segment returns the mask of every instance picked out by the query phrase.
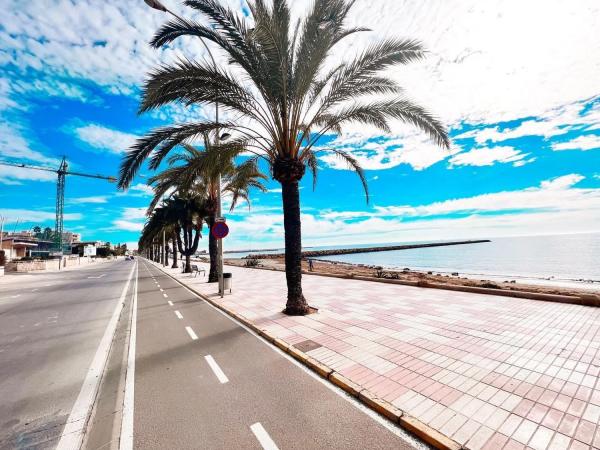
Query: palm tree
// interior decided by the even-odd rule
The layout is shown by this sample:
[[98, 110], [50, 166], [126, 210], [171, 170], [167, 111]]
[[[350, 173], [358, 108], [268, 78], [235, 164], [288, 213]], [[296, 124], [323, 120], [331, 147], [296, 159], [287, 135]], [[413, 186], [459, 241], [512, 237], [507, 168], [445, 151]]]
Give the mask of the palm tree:
[[209, 248], [210, 266], [208, 282], [218, 282], [217, 261], [217, 241], [211, 232], [216, 220], [219, 189], [222, 193], [231, 195], [230, 211], [232, 211], [240, 200], [246, 201], [250, 207], [249, 192], [253, 187], [264, 192], [267, 188], [260, 182], [267, 177], [259, 171], [256, 158], [250, 158], [238, 164], [234, 161], [245, 151], [244, 141], [237, 141], [219, 146], [211, 144], [209, 133], [203, 133], [204, 149], [200, 150], [188, 144], [183, 144], [184, 151], [169, 158], [170, 167], [157, 175], [149, 179], [149, 184], [154, 185], [155, 195], [149, 207], [149, 212], [168, 191], [201, 192], [206, 195], [207, 216], [206, 220], [209, 230]]
[[251, 19], [244, 17], [223, 6], [216, 0], [185, 0], [186, 5], [201, 12], [211, 22], [208, 27], [192, 20], [178, 19], [166, 23], [157, 33], [150, 44], [158, 48], [184, 36], [194, 36], [211, 41], [227, 54], [228, 64], [220, 69], [202, 61], [181, 60], [175, 64], [161, 66], [152, 73], [144, 85], [140, 113], [174, 102], [189, 104], [220, 103], [241, 119], [223, 124], [207, 120], [158, 128], [139, 139], [124, 158], [121, 168], [119, 185], [126, 188], [145, 159], [151, 156], [150, 167], [155, 169], [174, 147], [203, 133], [226, 128], [246, 138], [249, 149], [269, 161], [273, 178], [281, 183], [284, 220], [286, 277], [288, 292], [285, 313], [295, 315], [305, 314], [311, 311], [303, 295], [301, 283], [301, 234], [299, 184], [308, 166], [315, 181], [318, 151], [334, 153], [359, 175], [368, 198], [367, 184], [361, 167], [350, 153], [337, 149], [319, 149], [316, 145], [323, 136], [340, 132], [345, 124], [354, 123], [376, 127], [390, 133], [390, 120], [394, 119], [409, 123], [424, 131], [440, 146], [449, 148], [449, 139], [444, 125], [422, 107], [405, 98], [399, 85], [381, 72], [387, 68], [421, 59], [425, 55], [422, 45], [415, 40], [391, 38], [374, 43], [348, 61], [332, 63], [329, 58], [337, 43], [366, 28], [346, 26], [347, 16], [355, 0], [315, 0], [306, 17], [293, 25], [287, 0], [256, 0], [249, 4]]
[[191, 273], [191, 257], [197, 250], [203, 222], [206, 217], [205, 197], [195, 194], [187, 194], [175, 196], [164, 201], [163, 205], [154, 209], [144, 227], [140, 239], [139, 246], [143, 248], [151, 247], [153, 242], [162, 235], [163, 231], [173, 234], [175, 243], [180, 253], [186, 257], [184, 272]]

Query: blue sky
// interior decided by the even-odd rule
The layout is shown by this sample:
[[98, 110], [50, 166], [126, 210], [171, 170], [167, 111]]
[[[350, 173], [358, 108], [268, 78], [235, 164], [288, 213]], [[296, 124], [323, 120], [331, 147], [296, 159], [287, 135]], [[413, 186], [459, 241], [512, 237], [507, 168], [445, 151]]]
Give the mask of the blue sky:
[[[367, 170], [372, 201], [367, 206], [358, 178], [337, 160], [324, 154], [315, 192], [309, 175], [301, 182], [304, 244], [309, 245], [380, 243], [470, 237], [600, 231], [600, 89], [596, 80], [600, 69], [600, 43], [592, 37], [600, 23], [600, 11], [596, 2], [531, 1], [488, 4], [468, 0], [453, 2], [382, 1], [379, 8], [370, 7], [370, 2], [358, 0], [352, 20], [375, 30], [339, 48], [332, 60], [351, 57], [378, 35], [420, 38], [431, 52], [426, 61], [393, 71], [411, 97], [433, 111], [449, 126], [453, 142], [451, 151], [440, 150], [414, 129], [395, 123], [390, 136], [362, 127], [348, 127], [341, 136], [329, 136], [320, 144], [350, 150]], [[212, 115], [211, 108], [186, 108], [178, 105], [137, 117], [139, 86], [148, 70], [158, 63], [171, 61], [181, 56], [202, 57], [203, 49], [196, 41], [186, 39], [170, 49], [155, 51], [145, 44], [165, 18], [140, 2], [36, 1], [28, 2], [8, 1], [0, 21], [0, 159], [53, 167], [64, 154], [74, 170], [116, 176], [123, 151], [140, 135], [155, 126]], [[65, 229], [81, 232], [84, 239], [136, 242], [150, 193], [141, 175], [125, 193], [105, 181], [74, 177], [67, 178]], [[0, 214], [8, 218], [8, 228], [27, 229], [35, 225], [54, 227], [55, 175], [0, 166]], [[269, 181], [269, 192], [252, 194], [252, 209], [243, 206], [227, 216], [232, 232], [225, 245], [230, 248], [282, 246], [281, 194], [276, 183]], [[189, 15], [178, 2], [170, 1], [172, 8]], [[293, 2], [299, 14], [308, 2]], [[230, 5], [241, 10], [245, 3], [231, 0]]]

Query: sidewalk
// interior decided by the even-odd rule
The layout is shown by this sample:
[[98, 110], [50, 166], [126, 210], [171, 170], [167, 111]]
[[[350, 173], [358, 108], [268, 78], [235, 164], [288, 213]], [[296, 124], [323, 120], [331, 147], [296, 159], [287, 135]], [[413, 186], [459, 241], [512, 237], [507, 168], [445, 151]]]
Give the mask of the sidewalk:
[[[281, 272], [227, 266], [225, 270], [233, 273], [233, 293], [222, 299], [216, 295], [217, 285], [206, 283], [206, 277], [179, 273], [182, 269], [165, 269], [168, 273], [199, 292], [244, 317], [269, 334], [295, 346], [326, 366], [466, 448], [473, 449], [600, 449], [600, 308], [412, 287], [307, 275], [303, 276], [303, 290], [310, 304], [319, 308], [319, 313], [303, 317], [289, 317], [282, 314], [286, 296], [285, 274]], [[207, 264], [196, 263], [208, 270]]]

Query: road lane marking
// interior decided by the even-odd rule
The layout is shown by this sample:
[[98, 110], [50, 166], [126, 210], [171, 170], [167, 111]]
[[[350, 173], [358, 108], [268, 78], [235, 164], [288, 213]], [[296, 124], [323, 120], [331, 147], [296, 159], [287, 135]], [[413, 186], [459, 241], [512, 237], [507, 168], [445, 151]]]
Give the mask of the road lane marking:
[[127, 367], [123, 405], [123, 410], [121, 427], [120, 450], [129, 450], [133, 449], [133, 432], [134, 410], [134, 391], [135, 371], [137, 316], [138, 289], [139, 275], [139, 265], [136, 271], [136, 276], [132, 306], [132, 313], [130, 331], [130, 337], [127, 362]]
[[165, 293], [163, 293], [164, 298], [168, 298], [168, 295]]
[[181, 313], [177, 310], [174, 311], [174, 312], [178, 319], [183, 319], [183, 317]]
[[121, 450], [133, 450], [133, 444], [134, 403], [134, 393], [136, 346], [137, 314], [138, 290], [139, 266], [136, 273], [132, 305], [132, 311], [129, 340], [129, 345], [127, 361], [127, 368], [125, 384], [125, 389], [123, 403], [123, 409], [121, 427], [121, 434], [119, 448]]
[[173, 306], [173, 305], [172, 301], [169, 300], [168, 302], [169, 306]]
[[138, 264], [132, 267], [118, 302], [109, 321], [87, 373], [80, 391], [67, 420], [59, 441], [56, 450], [70, 450], [80, 448], [83, 436], [98, 390], [107, 361], [111, 346], [119, 319], [134, 271]]
[[190, 326], [186, 326], [185, 328], [187, 332], [192, 339], [192, 340], [196, 340], [199, 338]]
[[258, 422], [249, 427], [254, 434], [263, 448], [265, 450], [279, 450], [278, 448], [267, 432], [261, 424]]
[[226, 384], [229, 380], [220, 367], [211, 355], [206, 355], [205, 359], [214, 373], [216, 377], [217, 377], [221, 384]]
[[89, 276], [86, 278], [91, 279], [98, 279], [102, 278], [107, 275], [106, 274], [102, 274], [98, 276]]
[[36, 288], [34, 290], [33, 288], [31, 292], [35, 292], [39, 290], [40, 289]]
[[161, 285], [157, 284], [157, 287], [160, 288], [160, 286]]
[[161, 287], [160, 290], [161, 292], [165, 292], [164, 291]]

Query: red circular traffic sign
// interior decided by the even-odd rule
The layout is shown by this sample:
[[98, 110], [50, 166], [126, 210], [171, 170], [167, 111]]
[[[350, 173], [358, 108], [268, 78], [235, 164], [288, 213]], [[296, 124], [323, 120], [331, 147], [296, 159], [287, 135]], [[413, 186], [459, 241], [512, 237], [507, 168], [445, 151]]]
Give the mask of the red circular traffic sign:
[[213, 225], [211, 232], [215, 238], [220, 239], [221, 239], [227, 236], [229, 232], [229, 228], [225, 222], [218, 222]]

